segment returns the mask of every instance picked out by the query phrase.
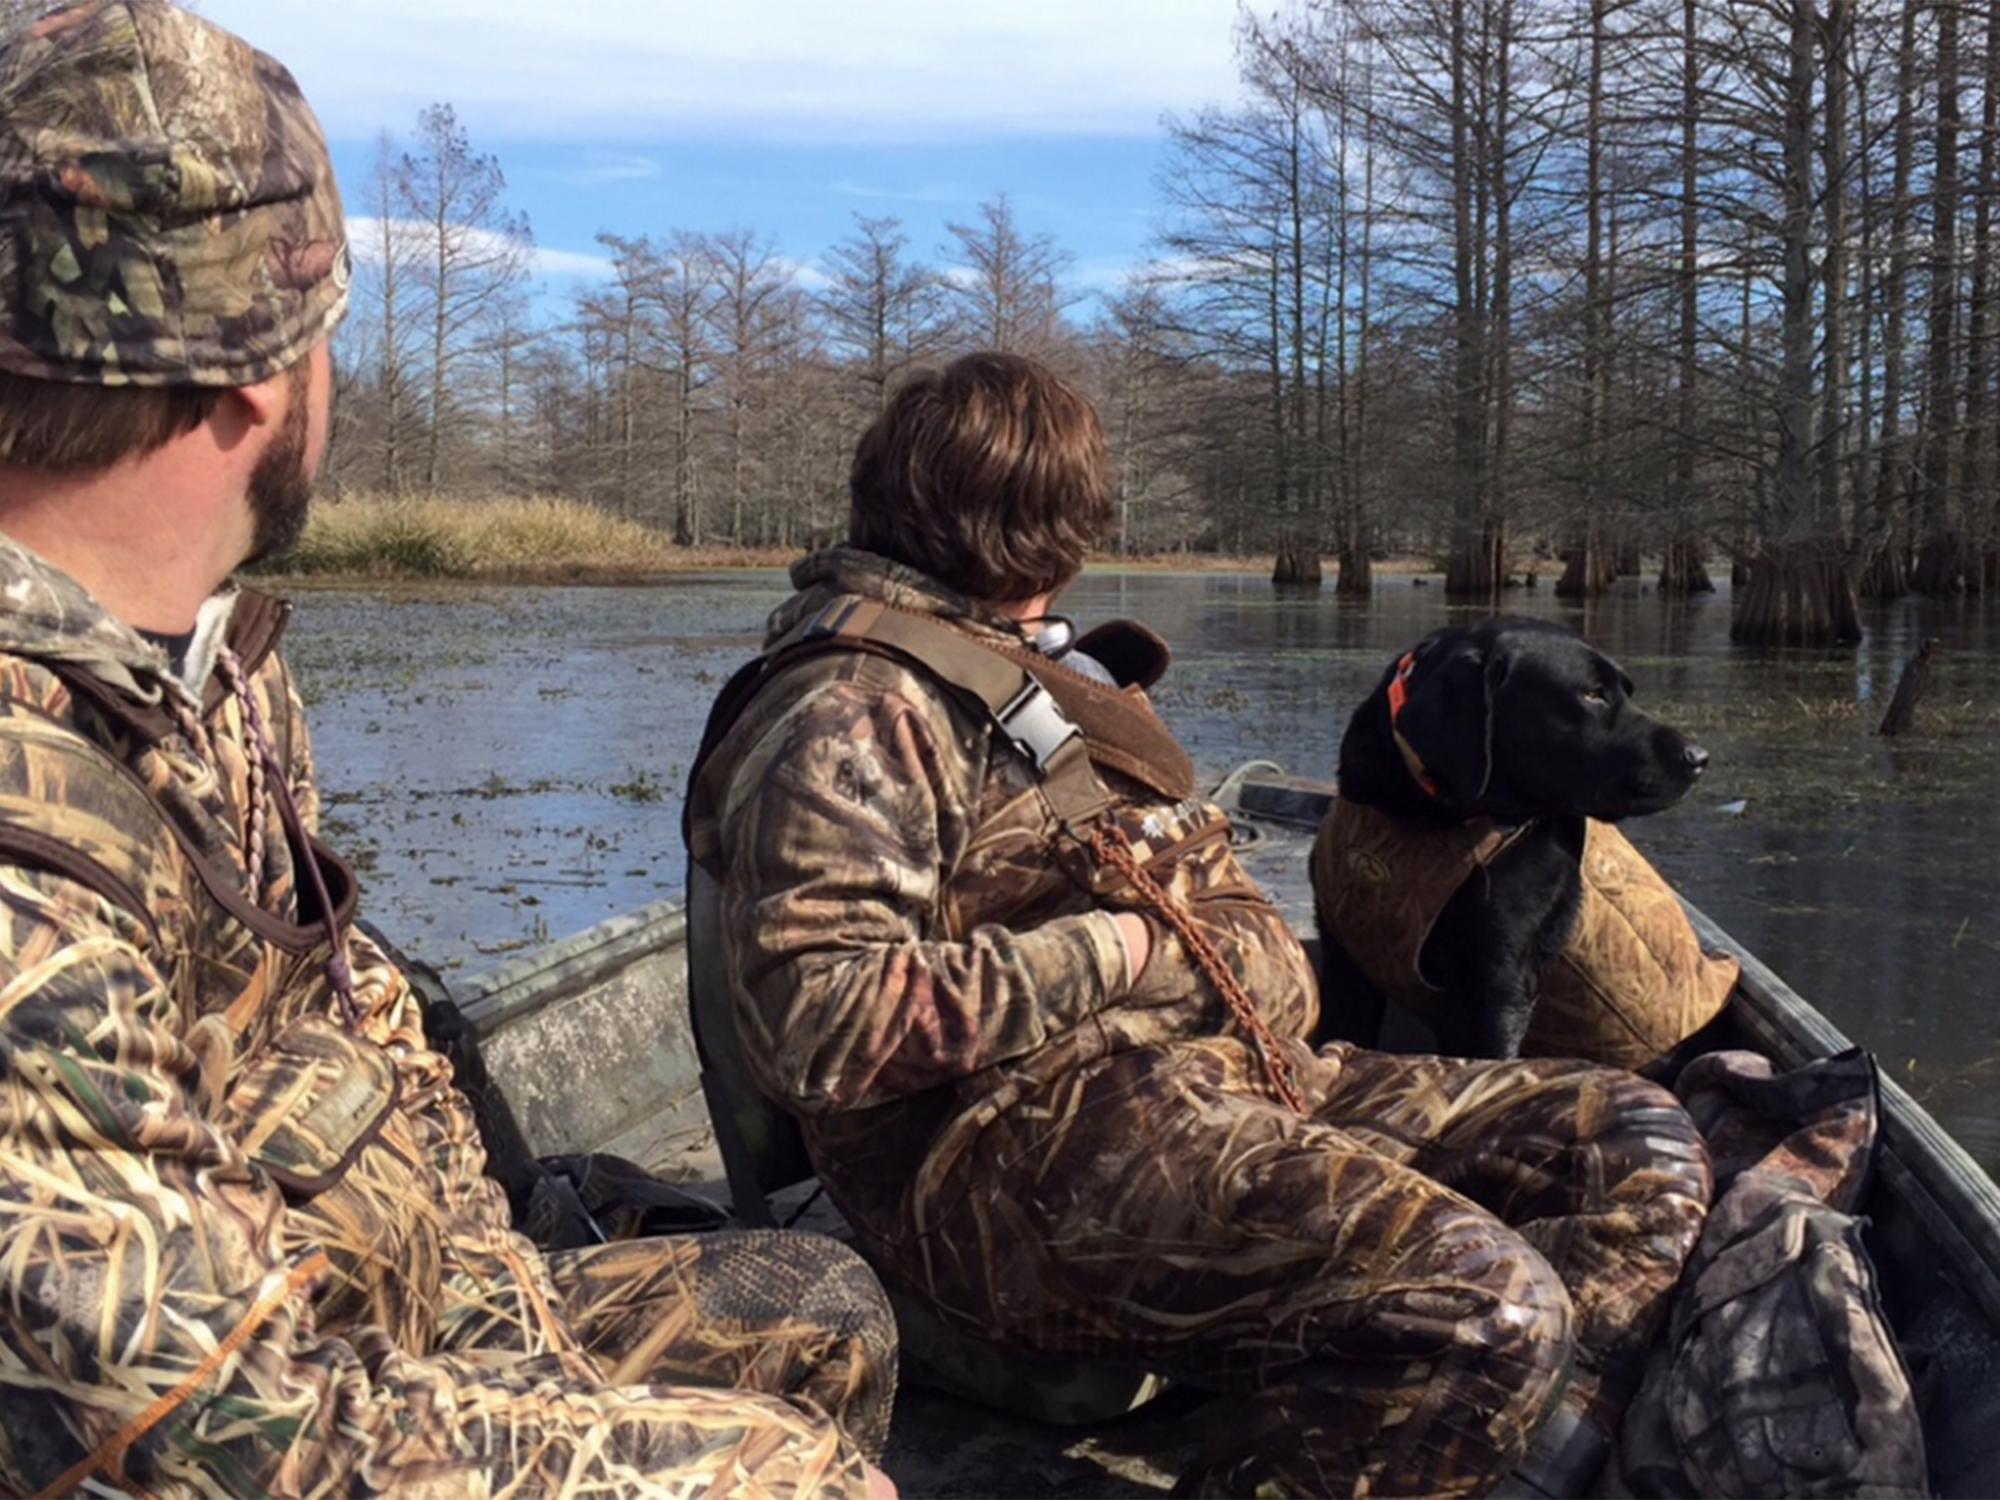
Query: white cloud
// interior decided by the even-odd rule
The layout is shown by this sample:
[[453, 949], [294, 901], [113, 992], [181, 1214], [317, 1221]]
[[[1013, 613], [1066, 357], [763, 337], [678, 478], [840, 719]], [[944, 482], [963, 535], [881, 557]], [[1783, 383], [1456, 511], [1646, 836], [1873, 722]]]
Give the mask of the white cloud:
[[571, 184], [587, 186], [626, 183], [656, 179], [662, 175], [662, 164], [657, 158], [600, 151], [586, 152], [577, 165], [553, 171], [549, 174]]
[[535, 267], [540, 275], [555, 277], [601, 278], [613, 275], [613, 265], [607, 257], [591, 253], [536, 246], [532, 252]]
[[831, 278], [814, 262], [779, 256], [776, 263], [782, 272], [790, 278], [794, 285], [808, 292], [823, 292], [833, 285]]
[[619, 138], [622, 133], [843, 142], [937, 140], [1029, 133], [1148, 134], [1161, 113], [1234, 95], [1233, 0], [869, 0], [866, 4], [800, 0], [587, 0], [554, 7], [541, 0], [348, 0], [338, 5], [292, 0], [205, 0], [203, 11], [288, 63], [334, 133], [351, 138], [405, 122], [426, 102], [449, 98], [481, 139]]
[[847, 180], [839, 180], [830, 184], [832, 191], [840, 195], [874, 201], [902, 202], [930, 204], [969, 204], [976, 200], [977, 195], [963, 190], [945, 187], [929, 186], [906, 190], [885, 188]]
[[[600, 254], [532, 245], [527, 247], [532, 275], [556, 278], [602, 278], [614, 273], [610, 259]], [[383, 255], [383, 220], [374, 216], [350, 216], [346, 221], [351, 254], [358, 263], [379, 264]], [[415, 250], [433, 240], [430, 226], [422, 221], [398, 219], [390, 221], [393, 236]], [[509, 242], [491, 231], [466, 231], [476, 252], [500, 248]]]

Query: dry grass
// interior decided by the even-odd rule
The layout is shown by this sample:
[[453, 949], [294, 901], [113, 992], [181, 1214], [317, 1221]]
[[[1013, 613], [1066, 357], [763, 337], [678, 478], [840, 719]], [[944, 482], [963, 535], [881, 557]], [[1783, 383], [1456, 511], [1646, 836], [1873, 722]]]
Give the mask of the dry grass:
[[[277, 571], [295, 575], [382, 578], [618, 578], [697, 568], [748, 564], [754, 560], [744, 553], [675, 547], [667, 534], [583, 503], [553, 497], [479, 501], [441, 498], [350, 496], [317, 504], [300, 547], [277, 563]], [[774, 554], [769, 566], [791, 560]]]
[[[270, 570], [285, 575], [323, 579], [434, 579], [634, 581], [667, 573], [720, 569], [789, 567], [800, 555], [799, 548], [678, 547], [664, 532], [578, 501], [547, 497], [478, 500], [422, 496], [398, 497], [358, 494], [317, 503], [302, 543]], [[1242, 557], [1179, 552], [1130, 556], [1106, 552], [1091, 558], [1091, 569], [1270, 573], [1270, 555]], [[1379, 575], [1424, 572], [1424, 559], [1404, 557], [1376, 562]]]

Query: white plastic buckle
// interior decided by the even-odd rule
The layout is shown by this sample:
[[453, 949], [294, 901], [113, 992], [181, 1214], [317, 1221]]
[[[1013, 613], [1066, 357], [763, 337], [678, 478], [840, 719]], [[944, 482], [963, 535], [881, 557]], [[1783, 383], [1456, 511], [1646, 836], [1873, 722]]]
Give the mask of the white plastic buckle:
[[999, 710], [996, 717], [1002, 731], [1019, 752], [1028, 758], [1040, 773], [1046, 774], [1049, 763], [1064, 745], [1081, 734], [1077, 726], [1063, 715], [1052, 696], [1040, 683], [1030, 679], [1012, 700]]

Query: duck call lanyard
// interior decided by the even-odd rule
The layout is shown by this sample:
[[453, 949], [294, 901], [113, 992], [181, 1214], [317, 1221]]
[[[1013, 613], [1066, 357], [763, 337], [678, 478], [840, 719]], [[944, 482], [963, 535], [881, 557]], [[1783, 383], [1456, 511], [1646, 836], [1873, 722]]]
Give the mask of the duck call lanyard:
[[[1289, 1059], [1245, 989], [1211, 939], [1200, 928], [1189, 911], [1159, 884], [1138, 859], [1122, 831], [1102, 822], [1084, 842], [1102, 863], [1121, 872], [1145, 906], [1175, 932], [1198, 968], [1222, 998], [1238, 1025], [1251, 1037], [1273, 1089], [1283, 1103], [1301, 1115], [1308, 1113]], [[1075, 831], [1065, 824], [1065, 832], [1077, 839]]]
[[[247, 755], [251, 764], [251, 820], [261, 820], [262, 808], [258, 790], [260, 781], [267, 787], [317, 902], [330, 947], [324, 973], [348, 1031], [357, 1031], [361, 1019], [344, 932], [290, 785], [290, 776], [272, 747], [261, 709], [237, 657], [225, 647], [216, 662], [238, 700], [243, 716]], [[255, 863], [250, 871], [253, 884], [260, 879]], [[253, 837], [253, 846], [262, 841]]]

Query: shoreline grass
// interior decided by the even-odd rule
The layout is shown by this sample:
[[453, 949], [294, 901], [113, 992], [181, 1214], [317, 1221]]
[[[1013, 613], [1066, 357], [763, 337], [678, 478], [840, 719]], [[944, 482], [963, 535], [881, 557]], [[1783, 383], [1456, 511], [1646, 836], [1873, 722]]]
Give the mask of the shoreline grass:
[[[667, 575], [707, 571], [787, 568], [803, 554], [795, 547], [677, 546], [666, 532], [579, 501], [546, 496], [484, 500], [424, 496], [396, 497], [362, 494], [317, 502], [298, 548], [261, 571], [270, 577], [303, 584], [415, 581], [642, 583]], [[1270, 555], [1237, 556], [1176, 551], [1127, 555], [1104, 551], [1090, 558], [1087, 570], [1268, 574], [1274, 561]], [[1378, 575], [1403, 575], [1430, 571], [1422, 558], [1394, 558], [1375, 563]]]
[[662, 531], [582, 502], [547, 496], [487, 500], [359, 495], [317, 502], [299, 546], [265, 570], [274, 577], [303, 582], [373, 581], [640, 581], [663, 574], [732, 567], [782, 567], [796, 555], [788, 549], [680, 548]]

